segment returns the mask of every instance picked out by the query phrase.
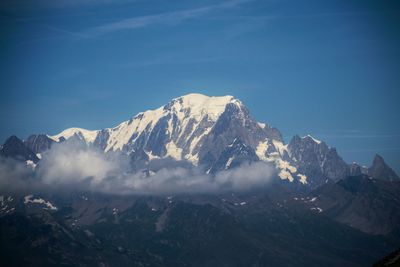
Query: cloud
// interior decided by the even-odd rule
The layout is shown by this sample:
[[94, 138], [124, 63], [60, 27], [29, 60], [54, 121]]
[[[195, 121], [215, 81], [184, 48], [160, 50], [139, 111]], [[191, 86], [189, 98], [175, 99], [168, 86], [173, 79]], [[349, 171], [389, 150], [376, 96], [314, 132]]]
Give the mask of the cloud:
[[275, 172], [275, 167], [263, 162], [246, 163], [236, 168], [219, 172], [214, 175], [209, 175], [200, 167], [190, 167], [186, 164], [178, 163], [173, 164], [169, 161], [159, 161], [150, 166], [154, 171], [133, 170], [128, 156], [118, 153], [105, 153], [96, 148], [87, 146], [79, 142], [69, 140], [60, 144], [56, 144], [48, 151], [44, 153], [34, 173], [27, 173], [27, 168], [16, 163], [3, 162], [0, 166], [0, 186], [15, 184], [13, 189], [20, 187], [25, 190], [30, 188], [34, 189], [41, 188], [69, 189], [117, 194], [132, 194], [149, 195], [191, 193], [211, 193], [247, 191], [267, 186]]
[[8, 10], [35, 9], [54, 9], [71, 8], [85, 6], [110, 5], [120, 5], [133, 2], [139, 2], [144, 0], [72, 0], [64, 1], [56, 0], [58, 1], [52, 0], [38, 0], [34, 1], [26, 0], [17, 0], [19, 1], [11, 0], [4, 0], [0, 2], [0, 7]]
[[137, 61], [129, 63], [127, 63], [119, 65], [119, 67], [124, 68], [139, 68], [156, 66], [161, 65], [179, 65], [200, 64], [214, 62], [218, 62], [226, 59], [230, 59], [227, 57], [218, 56], [210, 57], [200, 57], [182, 58], [181, 55], [171, 55], [169, 56], [161, 56], [153, 59], [142, 61]]
[[43, 154], [43, 158], [37, 169], [37, 173], [44, 183], [51, 184], [72, 184], [80, 182], [89, 181], [91, 185], [96, 185], [102, 181], [107, 177], [115, 174], [119, 174], [120, 170], [128, 170], [128, 159], [121, 156], [110, 156], [95, 148], [89, 147], [82, 143], [76, 140], [72, 140], [59, 144], [55, 144], [52, 148]]
[[18, 161], [9, 158], [5, 158], [0, 156], [0, 193], [6, 192], [10, 192], [23, 191], [33, 188], [32, 182], [33, 172], [31, 168], [29, 168], [24, 164]]
[[101, 25], [87, 30], [83, 35], [89, 35], [96, 36], [103, 35], [118, 31], [125, 30], [132, 30], [146, 27], [151, 25], [158, 24], [178, 24], [186, 20], [202, 16], [207, 14], [213, 11], [222, 10], [235, 7], [252, 0], [231, 0], [218, 4], [206, 6], [198, 8], [184, 10], [152, 15], [143, 16], [128, 18], [113, 22]]

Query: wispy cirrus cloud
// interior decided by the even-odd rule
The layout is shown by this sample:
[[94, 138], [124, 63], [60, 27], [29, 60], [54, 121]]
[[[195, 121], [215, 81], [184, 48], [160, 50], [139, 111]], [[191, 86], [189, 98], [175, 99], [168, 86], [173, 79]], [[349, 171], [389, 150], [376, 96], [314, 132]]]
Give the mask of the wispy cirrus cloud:
[[197, 8], [189, 9], [178, 11], [174, 11], [165, 13], [127, 18], [113, 22], [94, 27], [86, 30], [84, 34], [87, 34], [93, 36], [98, 36], [107, 34], [112, 33], [117, 31], [130, 30], [138, 29], [157, 24], [169, 24], [173, 25], [181, 23], [186, 20], [203, 16], [212, 12], [237, 7], [247, 2], [254, 1], [252, 0], [230, 0], [232, 1], [227, 1], [217, 4], [205, 6]]
[[376, 138], [380, 139], [385, 138], [396, 138], [400, 137], [400, 134], [365, 134], [361, 133], [357, 134], [358, 133], [354, 134], [319, 134], [318, 136], [322, 138], [337, 139], [372, 139]]
[[112, 5], [121, 4], [125, 4], [133, 2], [141, 2], [146, 0], [70, 0], [66, 1], [42, 0], [30, 1], [32, 0], [17, 0], [19, 1], [11, 0], [4, 0], [0, 2], [0, 7], [7, 10], [19, 10], [24, 9], [22, 10], [37, 9], [57, 9], [70, 8], [84, 6]]
[[149, 67], [163, 65], [171, 65], [171, 64], [175, 65], [198, 64], [208, 63], [213, 62], [219, 62], [224, 60], [228, 58], [220, 56], [198, 57], [184, 58], [180, 57], [177, 55], [170, 55], [168, 56], [163, 56], [147, 60], [131, 62], [119, 65], [118, 66], [118, 67], [123, 68], [136, 68]]

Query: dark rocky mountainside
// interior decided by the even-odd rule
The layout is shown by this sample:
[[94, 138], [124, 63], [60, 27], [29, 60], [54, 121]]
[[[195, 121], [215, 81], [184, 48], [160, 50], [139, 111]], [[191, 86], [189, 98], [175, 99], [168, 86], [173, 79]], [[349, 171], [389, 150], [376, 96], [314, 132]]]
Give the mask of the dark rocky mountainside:
[[349, 175], [350, 172], [348, 164], [339, 156], [335, 148], [328, 147], [328, 145], [323, 142], [316, 140], [309, 136], [302, 138], [298, 136], [294, 136], [288, 146], [288, 152], [293, 163], [299, 170], [299, 172], [303, 173], [308, 177], [312, 177], [309, 182], [311, 187], [315, 188], [323, 184], [328, 180], [336, 181], [344, 178]]
[[377, 179], [381, 179], [391, 181], [400, 181], [400, 179], [398, 175], [386, 164], [383, 158], [379, 155], [375, 155], [372, 165], [368, 170], [368, 174], [372, 177], [376, 178]]
[[290, 204], [285, 204], [284, 198], [276, 199], [270, 198], [268, 194], [259, 194], [207, 196], [131, 197], [92, 194], [84, 192], [67, 195], [13, 196], [12, 200], [8, 197], [3, 198], [4, 203], [16, 210], [10, 214], [2, 214], [0, 218], [0, 245], [3, 255], [0, 260], [2, 266], [17, 266], [25, 265], [56, 266], [61, 264], [68, 266], [166, 266], [368, 266], [400, 244], [397, 240], [382, 236], [372, 236], [331, 220], [323, 215], [305, 208], [292, 208]]
[[373, 267], [396, 267], [400, 266], [400, 249], [397, 250], [391, 253], [385, 257], [374, 264]]
[[33, 135], [29, 136], [25, 142], [26, 147], [33, 151], [34, 153], [39, 154], [51, 148], [51, 145], [56, 142], [55, 141], [47, 136], [48, 135], [41, 134], [37, 134], [39, 135]]
[[27, 161], [29, 160], [35, 163], [36, 163], [40, 160], [39, 159], [34, 152], [30, 148], [26, 146], [22, 140], [15, 136], [10, 136], [3, 145], [0, 150], [0, 155], [7, 158], [13, 158], [17, 160], [23, 161]]
[[337, 221], [371, 234], [389, 234], [400, 230], [400, 199], [399, 195], [400, 189], [400, 181], [392, 182], [382, 179], [377, 179], [364, 175], [360, 175], [346, 178], [335, 183], [331, 183], [324, 185], [313, 191], [305, 202], [308, 207], [320, 209], [323, 214]]

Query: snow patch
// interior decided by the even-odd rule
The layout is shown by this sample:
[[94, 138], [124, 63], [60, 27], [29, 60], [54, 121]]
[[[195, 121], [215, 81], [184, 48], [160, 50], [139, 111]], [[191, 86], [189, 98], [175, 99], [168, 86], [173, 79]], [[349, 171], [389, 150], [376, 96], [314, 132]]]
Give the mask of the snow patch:
[[314, 197], [310, 199], [309, 198], [308, 196], [307, 199], [305, 202], [315, 202], [317, 199], [317, 197]]
[[302, 174], [297, 174], [297, 175], [299, 178], [299, 182], [303, 184], [307, 184], [307, 179], [306, 175]]
[[272, 141], [274, 146], [281, 156], [284, 155], [285, 152], [287, 152], [287, 145], [285, 145], [281, 142], [276, 140], [274, 140]]
[[256, 154], [260, 160], [265, 161], [267, 161], [266, 153], [268, 148], [268, 140], [263, 140], [265, 141], [260, 141], [256, 148]]
[[113, 208], [112, 211], [113, 215], [117, 215], [119, 211], [118, 208]]
[[318, 207], [313, 207], [311, 208], [310, 209], [310, 210], [317, 211], [319, 213], [323, 212], [323, 209], [322, 209]]
[[28, 203], [37, 204], [42, 204], [48, 207], [43, 209], [56, 210], [59, 209], [53, 205], [53, 204], [48, 201], [43, 200], [45, 199], [39, 198], [33, 198], [33, 195], [28, 195], [24, 197], [24, 204], [30, 204]]
[[167, 151], [166, 156], [169, 156], [177, 160], [181, 160], [182, 158], [182, 149], [177, 147], [173, 141], [171, 141], [166, 145], [166, 149]]
[[320, 144], [321, 144], [321, 141], [316, 139], [310, 135], [309, 134], [301, 138], [304, 139], [309, 138], [313, 140], [315, 143]]
[[234, 160], [234, 156], [233, 156], [229, 158], [225, 166], [225, 170], [226, 169], [230, 168], [231, 165], [233, 160]]
[[265, 129], [267, 125], [264, 123], [258, 122], [257, 124], [263, 129]]
[[36, 164], [31, 160], [27, 160], [26, 163], [26, 165], [30, 167], [34, 170], [36, 168]]
[[147, 155], [150, 161], [151, 160], [158, 159], [161, 158], [156, 155], [154, 155], [150, 152], [145, 151], [145, 152]]
[[295, 173], [297, 172], [297, 168], [291, 165], [290, 164], [290, 163], [281, 159], [278, 159], [276, 162], [278, 168], [282, 170], [286, 170], [290, 172], [291, 173]]
[[286, 170], [281, 170], [278, 174], [279, 177], [283, 180], [287, 179], [288, 180], [291, 182], [293, 182], [294, 178], [292, 177], [291, 173]]

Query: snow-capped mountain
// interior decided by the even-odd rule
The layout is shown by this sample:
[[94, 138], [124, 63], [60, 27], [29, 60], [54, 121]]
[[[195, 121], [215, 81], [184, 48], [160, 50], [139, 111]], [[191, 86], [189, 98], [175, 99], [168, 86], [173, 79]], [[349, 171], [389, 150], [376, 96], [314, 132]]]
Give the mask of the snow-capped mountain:
[[[17, 142], [15, 138], [7, 141], [1, 150], [3, 155], [10, 156], [15, 149], [13, 144], [18, 143], [17, 157], [37, 162], [40, 158], [42, 152], [50, 148], [53, 143], [62, 142], [69, 139], [78, 139], [107, 153], [120, 152], [129, 156], [134, 167], [142, 168], [150, 161], [160, 159], [168, 159], [203, 167], [206, 172], [213, 173], [238, 166], [244, 162], [261, 161], [268, 162], [276, 166], [277, 174], [282, 180], [293, 181], [308, 185], [313, 188], [317, 187], [329, 181], [336, 181], [351, 175], [372, 172], [378, 177], [378, 173], [391, 173], [391, 180], [399, 178], [386, 164], [374, 164], [379, 167], [369, 170], [361, 167], [356, 164], [350, 165], [343, 161], [335, 149], [309, 135], [304, 137], [294, 136], [289, 144], [285, 144], [278, 129], [256, 121], [241, 101], [231, 96], [212, 97], [199, 94], [189, 94], [174, 99], [165, 105], [156, 109], [142, 112], [112, 128], [108, 128], [100, 130], [88, 130], [80, 128], [69, 128], [56, 135], [33, 135], [23, 142]], [[21, 144], [25, 144], [24, 152]], [[375, 162], [383, 162], [383, 159]]]
[[129, 120], [121, 123], [117, 127], [92, 131], [80, 128], [73, 128], [67, 129], [56, 135], [48, 137], [53, 141], [60, 142], [74, 137], [100, 148], [106, 152], [113, 151], [119, 151], [129, 154], [132, 158], [155, 159], [171, 158], [178, 161], [187, 161], [196, 166], [200, 165], [205, 167], [208, 172], [214, 172], [232, 167], [243, 161], [254, 161], [261, 160], [275, 163], [279, 171], [279, 177], [293, 181], [297, 176], [302, 183], [306, 182], [305, 176], [298, 174], [295, 167], [291, 166], [289, 162], [283, 160], [282, 155], [285, 147], [280, 133], [277, 129], [256, 121], [250, 115], [248, 110], [241, 101], [231, 96], [211, 97], [200, 94], [190, 94], [174, 99], [165, 105], [154, 110], [149, 110], [138, 114]]
[[206, 143], [214, 142], [209, 138], [216, 138], [222, 133], [234, 127], [235, 132], [231, 134], [233, 138], [228, 136], [224, 141], [221, 150], [227, 145], [231, 144], [238, 134], [242, 135], [247, 143], [255, 147], [258, 143], [258, 139], [268, 138], [282, 141], [279, 131], [258, 123], [251, 118], [247, 109], [240, 101], [231, 96], [211, 97], [199, 94], [190, 94], [172, 100], [166, 105], [154, 110], [149, 110], [138, 114], [131, 119], [123, 122], [116, 127], [93, 131], [80, 128], [71, 128], [49, 138], [57, 142], [76, 136], [85, 141], [100, 147], [106, 152], [119, 150], [129, 153], [142, 149], [152, 158], [169, 156], [177, 160], [188, 160], [194, 164], [198, 164], [203, 155], [207, 153], [210, 149], [199, 149]]

